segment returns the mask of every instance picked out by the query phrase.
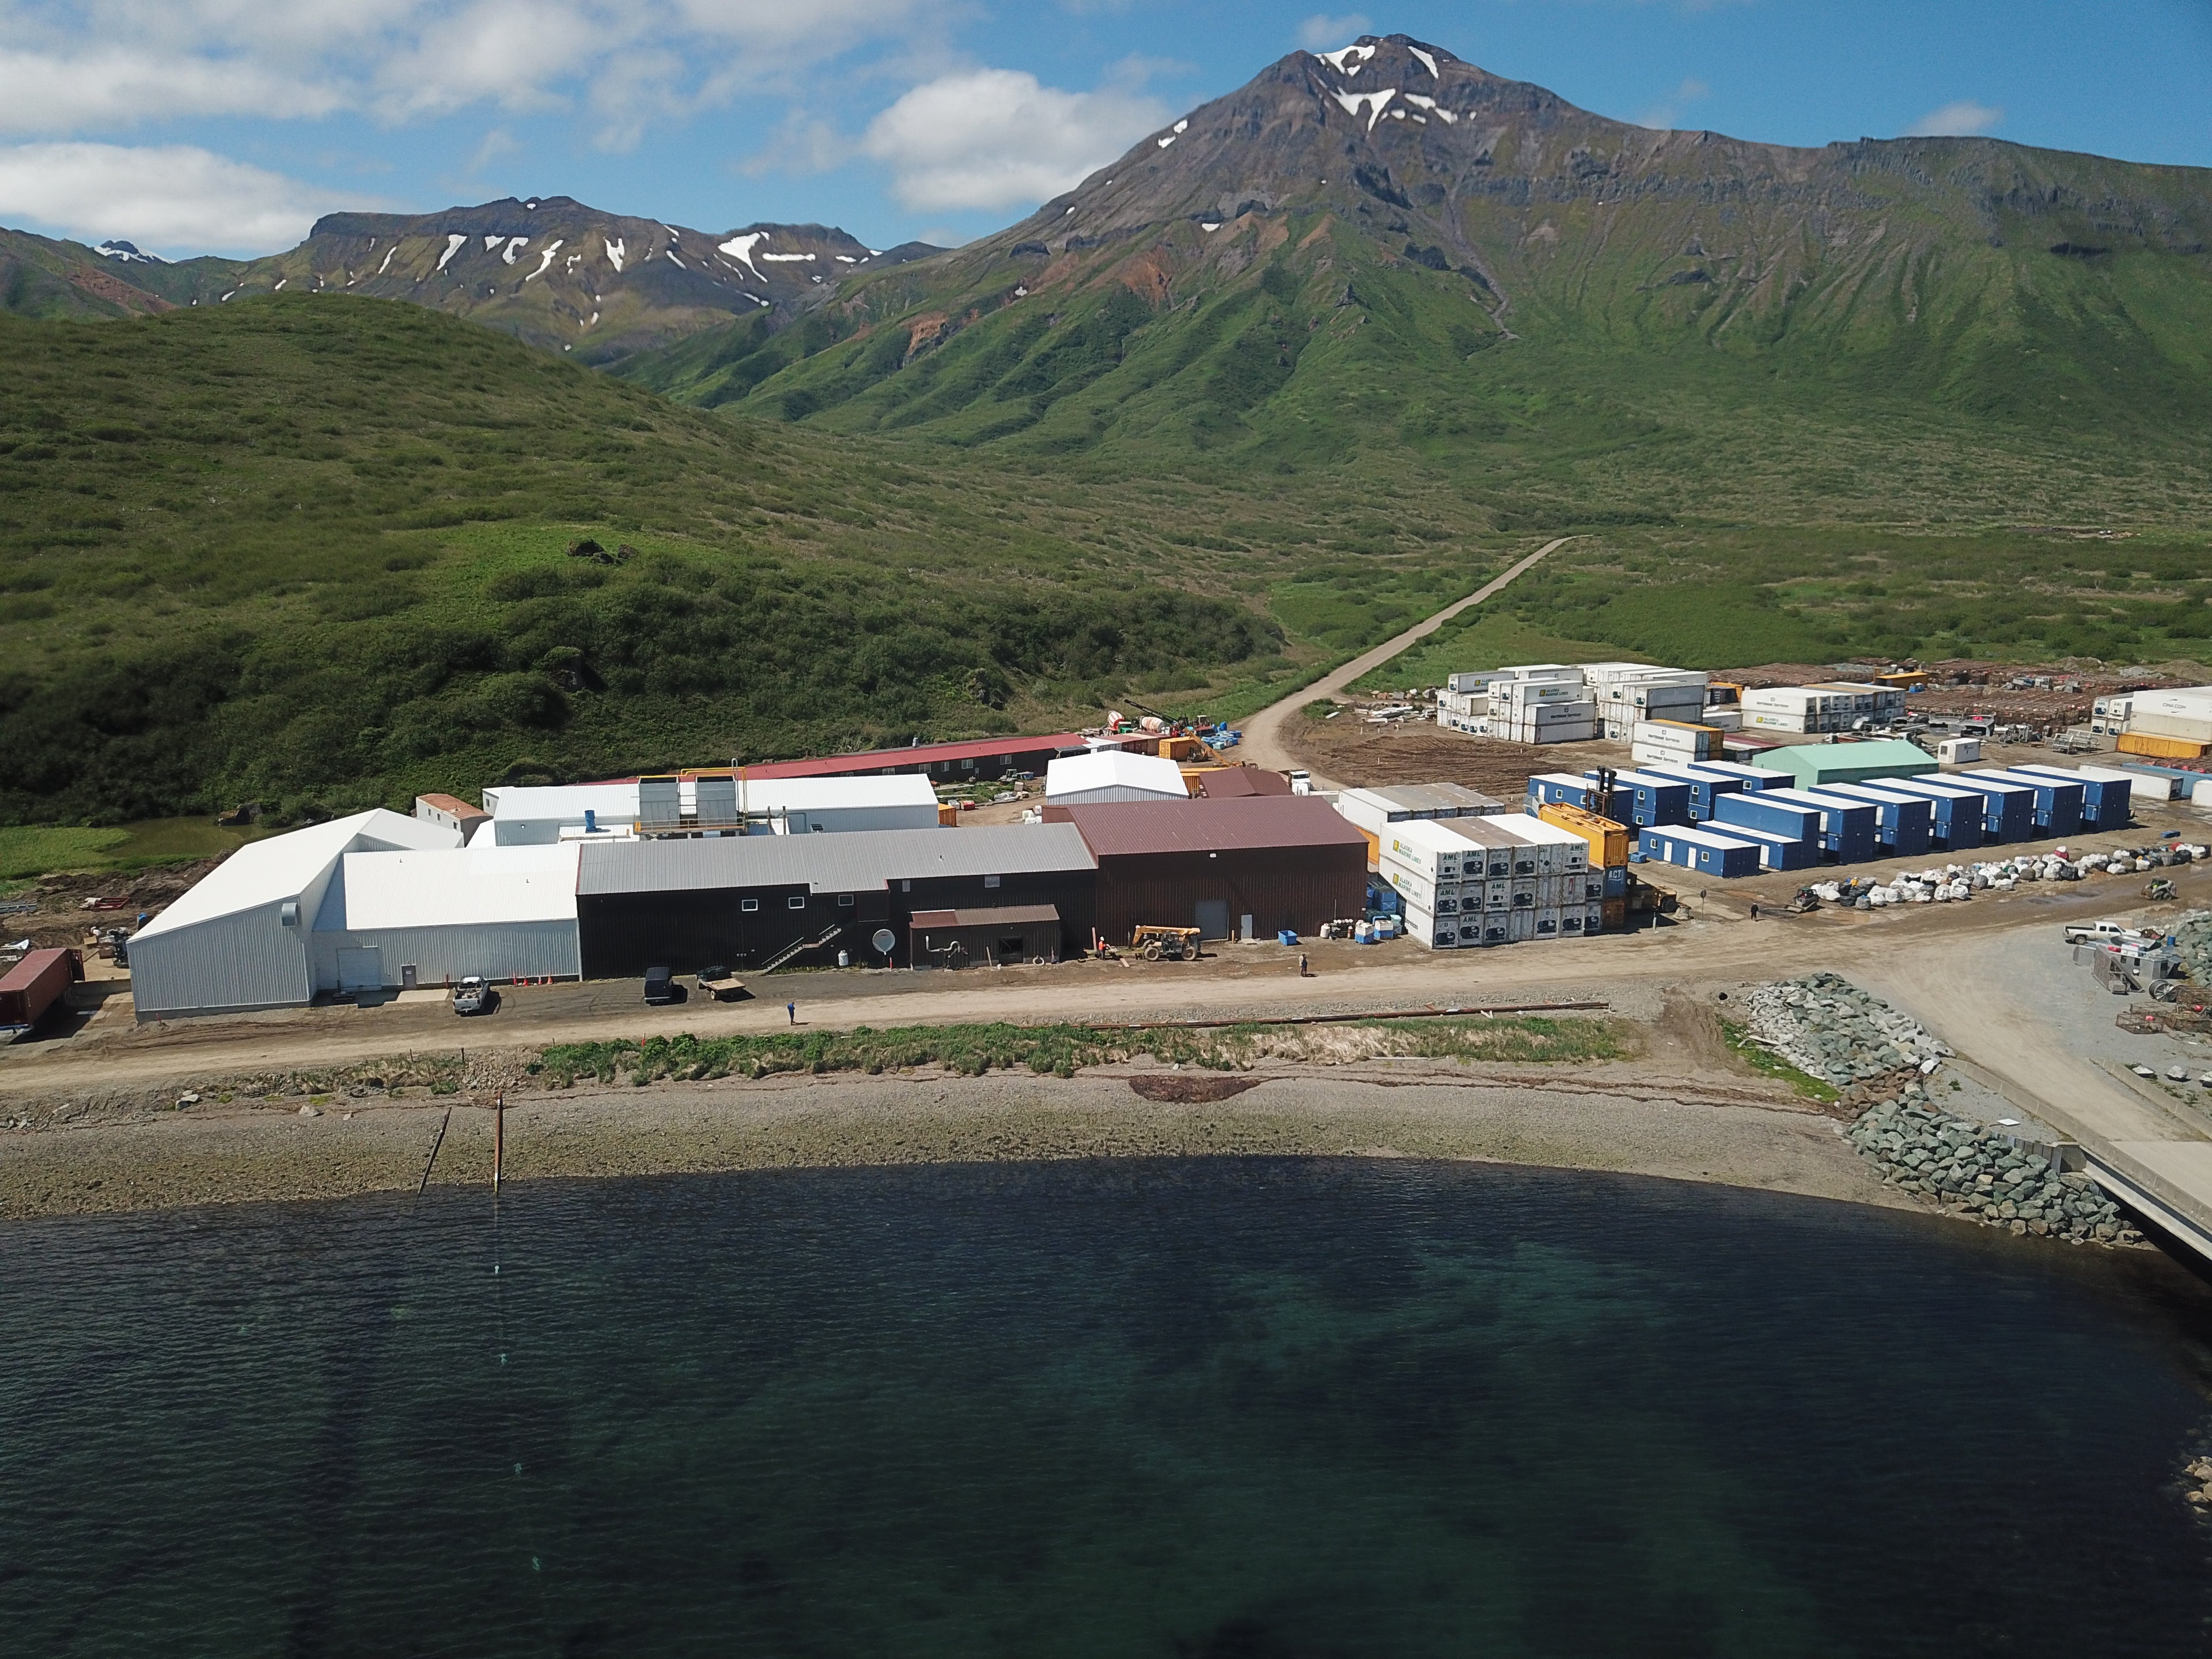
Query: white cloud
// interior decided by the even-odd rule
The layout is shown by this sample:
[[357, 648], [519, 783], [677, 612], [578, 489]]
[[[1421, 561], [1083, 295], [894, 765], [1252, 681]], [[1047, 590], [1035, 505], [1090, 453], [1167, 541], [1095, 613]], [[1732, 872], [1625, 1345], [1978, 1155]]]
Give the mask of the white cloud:
[[1319, 14], [1306, 17], [1297, 28], [1297, 44], [1312, 52], [1338, 48], [1371, 31], [1370, 19], [1364, 13], [1355, 12], [1340, 16]]
[[1986, 106], [1971, 100], [1960, 100], [1929, 112], [1905, 130], [1904, 136], [1974, 136], [1989, 132], [2003, 121], [2004, 109]]
[[1041, 200], [1064, 191], [1165, 121], [1165, 106], [1124, 84], [1082, 94], [1043, 86], [1025, 71], [986, 69], [947, 75], [909, 90], [872, 121], [862, 141], [863, 152], [892, 168], [894, 195], [915, 210], [1000, 209]]
[[284, 118], [327, 114], [344, 100], [338, 89], [242, 59], [175, 58], [137, 50], [102, 50], [72, 55], [0, 49], [0, 131], [32, 134], [64, 134], [94, 127], [111, 129], [151, 118], [251, 113]]
[[1688, 78], [1681, 82], [1673, 92], [1638, 117], [1636, 124], [1648, 129], [1671, 130], [1677, 125], [1688, 106], [1710, 96], [1711, 88], [1705, 82], [1697, 78]]
[[369, 111], [392, 122], [470, 107], [589, 107], [602, 146], [626, 148], [651, 124], [684, 118], [703, 105], [789, 86], [799, 72], [872, 43], [901, 43], [919, 52], [970, 0], [0, 0], [0, 131], [50, 137], [112, 133], [137, 123], [191, 116], [313, 117], [342, 110]]
[[58, 143], [0, 147], [0, 217], [12, 223], [27, 220], [88, 241], [122, 236], [149, 250], [180, 257], [216, 250], [236, 253], [263, 253], [299, 242], [319, 215], [343, 208], [381, 206], [371, 198], [342, 195], [186, 145], [137, 148], [100, 143]]

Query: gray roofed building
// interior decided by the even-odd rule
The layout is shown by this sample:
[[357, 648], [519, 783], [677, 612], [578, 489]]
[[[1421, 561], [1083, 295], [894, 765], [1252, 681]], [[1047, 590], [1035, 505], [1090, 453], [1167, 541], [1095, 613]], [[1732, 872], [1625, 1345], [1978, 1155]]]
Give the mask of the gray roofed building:
[[585, 844], [578, 887], [580, 896], [804, 885], [816, 892], [883, 891], [892, 881], [1093, 869], [1097, 861], [1079, 833], [1069, 823], [870, 831], [823, 836], [733, 836]]

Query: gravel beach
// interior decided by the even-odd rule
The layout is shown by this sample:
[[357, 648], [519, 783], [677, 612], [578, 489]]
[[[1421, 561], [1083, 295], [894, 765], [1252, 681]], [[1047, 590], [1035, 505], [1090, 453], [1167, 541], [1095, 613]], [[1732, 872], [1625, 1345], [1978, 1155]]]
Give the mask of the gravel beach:
[[[1480, 1160], [1626, 1172], [1745, 1186], [1895, 1206], [1909, 1203], [1852, 1151], [1835, 1119], [1759, 1085], [1671, 1088], [1637, 1066], [1602, 1066], [1572, 1076], [1381, 1060], [1356, 1066], [1291, 1066], [1231, 1074], [1129, 1066], [1062, 1079], [1020, 1075], [802, 1078], [606, 1085], [510, 1096], [505, 1111], [506, 1181], [902, 1163], [1238, 1154], [1358, 1156]], [[489, 1185], [495, 1115], [488, 1100], [467, 1097], [195, 1105], [182, 1112], [0, 1133], [0, 1218], [251, 1200], [316, 1199], [436, 1185]]]

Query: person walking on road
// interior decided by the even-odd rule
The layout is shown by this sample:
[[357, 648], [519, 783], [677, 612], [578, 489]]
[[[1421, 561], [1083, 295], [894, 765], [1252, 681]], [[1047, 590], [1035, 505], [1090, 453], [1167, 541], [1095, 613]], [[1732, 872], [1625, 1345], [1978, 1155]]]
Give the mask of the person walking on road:
[[795, 1028], [796, 1023], [795, 1001], [787, 1002], [787, 1012], [789, 1024]]
[[1311, 977], [1307, 954], [1301, 953], [1298, 962], [1298, 974], [1300, 977]]

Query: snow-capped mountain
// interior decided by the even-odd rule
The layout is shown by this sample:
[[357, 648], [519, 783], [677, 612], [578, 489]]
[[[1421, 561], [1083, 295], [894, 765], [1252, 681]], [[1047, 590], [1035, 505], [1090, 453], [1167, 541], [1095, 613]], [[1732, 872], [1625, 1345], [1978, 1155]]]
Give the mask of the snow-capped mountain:
[[404, 300], [468, 317], [586, 362], [604, 364], [723, 321], [766, 313], [786, 321], [848, 276], [910, 253], [872, 250], [841, 229], [817, 225], [757, 224], [717, 232], [604, 212], [566, 197], [511, 198], [420, 216], [344, 213], [326, 216], [296, 249], [246, 264], [217, 303], [273, 291], [342, 293]]

